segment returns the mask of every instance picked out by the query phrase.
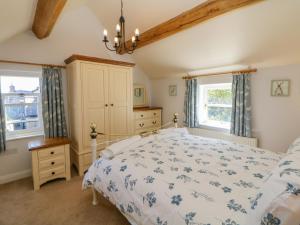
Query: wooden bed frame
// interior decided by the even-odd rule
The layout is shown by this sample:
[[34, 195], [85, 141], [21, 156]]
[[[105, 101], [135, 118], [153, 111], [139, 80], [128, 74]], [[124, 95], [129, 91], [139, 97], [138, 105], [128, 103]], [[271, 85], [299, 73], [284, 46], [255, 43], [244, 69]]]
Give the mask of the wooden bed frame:
[[[100, 145], [98, 144], [97, 143], [97, 136], [100, 135], [105, 135], [102, 133], [98, 133], [96, 130], [96, 124], [94, 123], [92, 123], [90, 127], [91, 129], [90, 138], [91, 136], [91, 145], [92, 159], [92, 163], [94, 163], [97, 159], [97, 145]], [[93, 205], [97, 205], [98, 201], [97, 200], [97, 194], [96, 190], [92, 187], [93, 198], [92, 203]], [[174, 123], [174, 127], [177, 128], [178, 128], [178, 113], [174, 113], [172, 122]], [[142, 135], [142, 137], [158, 133], [156, 132], [158, 131], [153, 131]], [[165, 125], [169, 125], [171, 123], [169, 123]], [[166, 126], [162, 126], [163, 129]], [[111, 141], [114, 142], [116, 141]], [[100, 144], [102, 144], [101, 142]]]

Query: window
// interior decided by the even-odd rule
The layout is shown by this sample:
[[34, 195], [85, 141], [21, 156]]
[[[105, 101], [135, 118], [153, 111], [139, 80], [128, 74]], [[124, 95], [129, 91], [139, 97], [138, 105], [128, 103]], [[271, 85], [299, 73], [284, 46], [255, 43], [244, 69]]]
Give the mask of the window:
[[6, 135], [8, 140], [11, 139], [19, 138], [36, 135], [43, 135], [43, 128], [41, 110], [40, 78], [38, 75], [24, 76], [2, 75], [0, 78], [1, 83], [1, 87], [2, 101], [4, 107], [6, 126]]
[[200, 89], [199, 98], [200, 101], [199, 106], [199, 119], [200, 125], [218, 128], [229, 129], [230, 127], [231, 116], [232, 104], [232, 83], [224, 83], [222, 84], [216, 84], [200, 85]]

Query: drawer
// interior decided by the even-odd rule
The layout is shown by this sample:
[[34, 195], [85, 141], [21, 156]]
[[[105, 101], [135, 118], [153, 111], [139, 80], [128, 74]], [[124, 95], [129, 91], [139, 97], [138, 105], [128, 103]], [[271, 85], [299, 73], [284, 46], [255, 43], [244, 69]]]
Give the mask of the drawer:
[[49, 169], [54, 168], [60, 166], [64, 166], [65, 164], [65, 156], [63, 155], [57, 155], [57, 157], [53, 158], [46, 159], [42, 160], [39, 160], [39, 169], [40, 171]]
[[142, 111], [134, 112], [136, 121], [138, 119], [146, 119], [155, 117], [159, 117], [160, 119], [161, 115], [161, 110], [149, 110], [147, 111]]
[[161, 122], [160, 118], [152, 118], [152, 119], [136, 120], [135, 123], [135, 127], [136, 131], [138, 129], [143, 129], [153, 127], [159, 127], [161, 126]]
[[61, 177], [65, 175], [65, 166], [59, 166], [48, 170], [40, 171], [39, 173], [40, 179], [42, 182], [42, 180], [46, 181], [57, 178], [57, 177]]
[[161, 118], [161, 110], [152, 110], [150, 111], [151, 117], [157, 117]]
[[39, 160], [50, 158], [53, 158], [59, 155], [63, 155], [64, 153], [64, 146], [56, 146], [58, 147], [48, 148], [42, 149], [38, 151], [38, 154]]
[[137, 111], [139, 112], [134, 112], [135, 117], [136, 121], [138, 119], [142, 119], [151, 118], [152, 115], [150, 111]]

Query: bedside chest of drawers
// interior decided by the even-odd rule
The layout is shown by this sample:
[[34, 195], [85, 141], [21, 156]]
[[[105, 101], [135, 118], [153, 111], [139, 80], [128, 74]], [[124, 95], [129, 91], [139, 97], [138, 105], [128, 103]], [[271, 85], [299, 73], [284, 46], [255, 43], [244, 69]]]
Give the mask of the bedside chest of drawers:
[[161, 128], [162, 118], [161, 120], [162, 108], [160, 107], [144, 107], [142, 108], [134, 108], [134, 123], [133, 127], [134, 127], [135, 134], [140, 134], [144, 132], [147, 132], [159, 129]]
[[48, 138], [50, 139], [45, 139], [38, 141], [33, 141], [28, 144], [28, 148], [32, 155], [32, 172], [33, 176], [34, 190], [39, 190], [41, 185], [51, 180], [59, 178], [64, 178], [68, 181], [71, 177], [70, 170], [70, 143], [69, 139], [65, 138]]

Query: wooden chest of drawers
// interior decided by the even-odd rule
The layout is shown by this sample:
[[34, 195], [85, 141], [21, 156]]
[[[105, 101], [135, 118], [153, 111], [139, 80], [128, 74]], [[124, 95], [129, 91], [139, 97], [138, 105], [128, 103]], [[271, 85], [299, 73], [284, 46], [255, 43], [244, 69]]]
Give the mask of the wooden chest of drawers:
[[70, 141], [65, 138], [54, 138], [52, 139], [45, 139], [41, 141], [33, 141], [28, 144], [28, 148], [31, 152], [32, 156], [32, 169], [34, 186], [34, 190], [39, 190], [41, 185], [51, 180], [59, 178], [64, 178], [69, 181], [71, 176], [70, 171], [70, 146], [69, 148]]
[[143, 108], [135, 108], [134, 111], [134, 128], [135, 134], [139, 134], [145, 132], [156, 130], [161, 128], [162, 121], [161, 120], [162, 108], [158, 107], [145, 107]]

